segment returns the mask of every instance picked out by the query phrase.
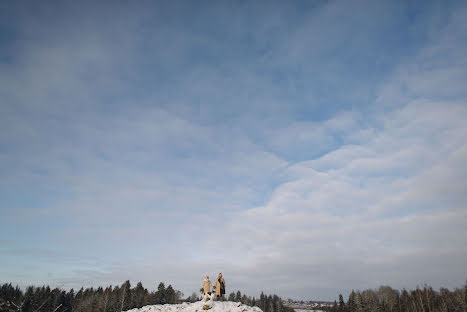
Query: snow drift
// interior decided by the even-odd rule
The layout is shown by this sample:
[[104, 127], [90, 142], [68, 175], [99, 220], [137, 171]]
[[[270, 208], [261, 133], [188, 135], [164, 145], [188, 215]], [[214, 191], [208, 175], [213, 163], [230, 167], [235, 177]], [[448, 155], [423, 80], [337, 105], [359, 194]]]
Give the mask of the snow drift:
[[126, 311], [129, 312], [205, 312], [203, 311], [210, 312], [263, 312], [260, 308], [256, 307], [252, 307], [242, 304], [238, 302], [226, 301], [222, 302], [214, 301], [200, 301], [193, 303], [172, 304], [158, 305], [149, 305], [141, 308], [137, 308]]

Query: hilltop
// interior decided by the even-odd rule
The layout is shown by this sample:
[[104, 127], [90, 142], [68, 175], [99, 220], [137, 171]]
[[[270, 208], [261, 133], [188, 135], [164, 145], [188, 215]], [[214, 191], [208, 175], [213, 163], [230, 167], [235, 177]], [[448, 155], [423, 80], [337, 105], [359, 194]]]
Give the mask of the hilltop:
[[141, 308], [137, 308], [126, 311], [129, 312], [201, 312], [205, 311], [214, 312], [262, 312], [261, 308], [255, 307], [251, 307], [238, 302], [226, 301], [222, 302], [206, 301], [208, 302], [201, 301], [191, 303], [174, 304], [154, 305], [149, 305]]

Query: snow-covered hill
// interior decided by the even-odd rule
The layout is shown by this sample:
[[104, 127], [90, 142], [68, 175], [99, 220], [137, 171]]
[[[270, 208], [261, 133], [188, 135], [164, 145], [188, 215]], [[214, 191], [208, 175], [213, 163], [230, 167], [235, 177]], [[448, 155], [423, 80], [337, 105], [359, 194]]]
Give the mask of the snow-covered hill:
[[203, 311], [210, 312], [263, 312], [260, 308], [256, 307], [252, 307], [236, 302], [226, 301], [222, 302], [214, 301], [209, 301], [205, 302], [203, 301], [199, 301], [194, 303], [171, 304], [159, 305], [150, 305], [143, 307], [139, 309], [137, 308], [126, 311], [129, 312], [205, 312]]

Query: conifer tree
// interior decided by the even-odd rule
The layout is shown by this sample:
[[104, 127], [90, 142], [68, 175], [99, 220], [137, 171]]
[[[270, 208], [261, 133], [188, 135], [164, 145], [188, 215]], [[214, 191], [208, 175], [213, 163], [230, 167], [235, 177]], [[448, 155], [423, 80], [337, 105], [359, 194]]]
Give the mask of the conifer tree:
[[364, 310], [364, 303], [362, 299], [362, 296], [360, 292], [357, 292], [355, 296], [355, 308], [356, 312], [363, 312]]
[[121, 289], [121, 308], [122, 310], [126, 310], [131, 309], [132, 298], [131, 293], [131, 285], [129, 280], [126, 281], [126, 282], [122, 284]]
[[354, 291], [353, 289], [349, 296], [347, 304], [347, 309], [345, 309], [349, 312], [356, 312], [356, 295]]
[[235, 301], [235, 293], [233, 292], [231, 292], [228, 297], [228, 301]]
[[[345, 304], [342, 294], [339, 294], [339, 311], [341, 312], [345, 311]], [[350, 301], [350, 298], [349, 299]]]
[[272, 295], [268, 295], [267, 300], [268, 304], [267, 306], [268, 312], [274, 312], [274, 304], [273, 300]]
[[240, 302], [241, 302], [241, 297], [242, 299], [241, 292], [238, 290], [236, 294], [235, 301]]
[[156, 293], [156, 303], [159, 304], [163, 304], [167, 303], [166, 301], [166, 297], [165, 284], [162, 282], [160, 282], [159, 286], [158, 284], [158, 289]]
[[281, 312], [282, 308], [282, 304], [280, 298], [276, 295], [274, 295], [273, 298], [273, 311], [276, 312]]
[[24, 300], [22, 306], [22, 310], [25, 311], [32, 311], [33, 306], [34, 292], [34, 287], [30, 286], [28, 287], [27, 288], [24, 296]]
[[145, 300], [146, 295], [147, 291], [143, 286], [141, 282], [138, 282], [134, 290], [134, 296], [132, 297], [133, 303], [135, 307], [140, 308], [144, 306]]
[[175, 304], [176, 302], [176, 296], [175, 291], [171, 285], [169, 285], [166, 289], [165, 293], [166, 301], [167, 303], [171, 304]]
[[265, 311], [266, 303], [266, 297], [263, 292], [261, 292], [260, 297], [260, 305], [259, 307], [264, 311]]

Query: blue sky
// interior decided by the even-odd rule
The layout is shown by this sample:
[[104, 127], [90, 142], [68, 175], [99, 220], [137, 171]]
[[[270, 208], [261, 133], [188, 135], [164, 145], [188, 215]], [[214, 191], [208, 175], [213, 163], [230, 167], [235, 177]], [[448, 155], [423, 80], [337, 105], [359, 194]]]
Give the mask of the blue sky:
[[2, 1], [0, 9], [0, 280], [26, 286], [47, 284], [66, 288], [142, 281], [147, 288], [155, 288], [161, 280], [188, 294], [198, 289], [204, 276], [224, 272], [228, 292], [239, 289], [251, 295], [274, 292], [284, 297], [334, 300], [341, 291], [345, 296], [353, 289], [366, 289], [385, 284], [397, 288], [413, 288], [426, 282], [436, 288], [463, 286], [467, 256], [467, 198], [465, 192], [467, 148], [467, 38], [467, 8], [464, 2], [392, 1], [186, 2], [117, 1], [109, 2], [44, 1], [32, 3]]

